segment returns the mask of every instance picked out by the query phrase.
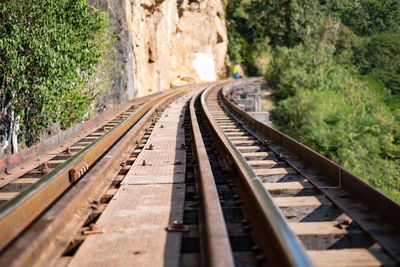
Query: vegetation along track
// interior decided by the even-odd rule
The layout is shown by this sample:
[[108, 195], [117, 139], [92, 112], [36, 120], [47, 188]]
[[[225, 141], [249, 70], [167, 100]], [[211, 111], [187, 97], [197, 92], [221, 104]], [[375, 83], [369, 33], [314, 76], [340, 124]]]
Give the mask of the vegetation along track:
[[[140, 136], [152, 122], [163, 107], [187, 91], [190, 87], [183, 87], [176, 90], [170, 90], [151, 98], [137, 106], [132, 107], [98, 129], [88, 135], [38, 167], [25, 173], [19, 178], [3, 186], [1, 194], [12, 196], [0, 206], [0, 245], [1, 253], [0, 262], [7, 264], [32, 264], [37, 257], [36, 252], [48, 242], [53, 239], [58, 230], [73, 222], [73, 215], [77, 216], [79, 222], [85, 220], [78, 215], [79, 208], [84, 215], [88, 211], [83, 207], [94, 204], [89, 199], [96, 199], [100, 192], [105, 191], [114, 179], [106, 180], [102, 176], [108, 173], [120, 171], [124, 157], [128, 157], [130, 149], [143, 146], [131, 140]], [[29, 248], [22, 249], [20, 244], [30, 242]], [[40, 214], [47, 209], [50, 209], [50, 214], [46, 213]], [[77, 182], [84, 176], [86, 177], [82, 183]], [[21, 186], [25, 181], [29, 186]], [[104, 194], [100, 193], [99, 200]], [[52, 244], [56, 247], [61, 244]]]
[[[281, 133], [257, 121], [230, 101], [229, 97], [233, 91], [251, 85], [252, 80], [219, 82], [209, 86], [191, 99], [180, 114], [169, 115], [185, 117], [179, 120], [179, 128], [185, 128], [185, 139], [176, 150], [185, 150], [185, 163], [178, 161], [173, 164], [185, 164], [184, 181], [172, 186], [185, 187], [183, 221], [176, 224], [186, 230], [181, 233], [180, 266], [394, 266], [400, 263], [399, 205], [329, 160]], [[122, 181], [144, 148], [154, 150], [147, 142], [164, 108], [189, 90], [200, 90], [206, 85], [198, 85], [167, 92], [119, 116], [106, 126], [98, 129], [70, 148], [50, 160], [45, 168], [41, 167], [26, 174], [39, 173], [44, 177], [35, 177], [37, 181], [0, 207], [0, 226], [1, 244], [0, 265], [50, 265], [64, 266], [70, 263], [88, 235], [96, 234], [100, 230], [93, 226], [118, 190]], [[18, 187], [15, 183], [4, 186], [4, 190]], [[138, 165], [145, 166], [150, 165], [144, 161]]]

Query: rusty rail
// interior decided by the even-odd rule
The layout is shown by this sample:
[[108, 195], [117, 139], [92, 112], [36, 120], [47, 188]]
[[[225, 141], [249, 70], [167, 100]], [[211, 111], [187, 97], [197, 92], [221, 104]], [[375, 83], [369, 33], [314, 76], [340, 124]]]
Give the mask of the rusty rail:
[[135, 142], [145, 131], [145, 129], [163, 106], [169, 103], [186, 91], [182, 91], [163, 99], [156, 104], [119, 140], [117, 144], [110, 149], [106, 156], [100, 159], [93, 168], [88, 171], [84, 178], [80, 180], [42, 216], [25, 232], [14, 242], [9, 245], [1, 255], [0, 260], [0, 266], [4, 265], [11, 266], [42, 266], [46, 265], [53, 266], [58, 258], [64, 250], [67, 244], [73, 237], [79, 227], [83, 224], [90, 212], [93, 202], [99, 200], [121, 168], [120, 163], [126, 161], [131, 153], [132, 149], [136, 146]]
[[146, 103], [137, 111], [110, 131], [65, 162], [43, 177], [36, 183], [27, 188], [11, 200], [0, 207], [0, 249], [2, 249], [13, 239], [42, 212], [61, 194], [74, 182], [82, 176], [92, 164], [96, 162], [103, 153], [109, 149], [143, 116], [157, 103], [170, 96], [187, 90], [187, 88], [180, 88], [180, 89], [168, 92]]
[[240, 178], [235, 180], [243, 194], [251, 210], [247, 210], [249, 218], [254, 222], [254, 228], [257, 233], [254, 237], [262, 247], [266, 255], [274, 255], [269, 261], [278, 266], [313, 266], [304, 249], [297, 238], [289, 228], [286, 222], [273, 202], [270, 194], [266, 191], [261, 182], [240, 153], [219, 128], [212, 116], [206, 104], [206, 98], [213, 88], [209, 88], [202, 94], [201, 99], [202, 112], [214, 134], [219, 140], [221, 145], [233, 163], [237, 170]]
[[234, 266], [234, 260], [227, 230], [220, 202], [211, 167], [199, 127], [194, 105], [197, 97], [193, 97], [190, 103], [191, 133], [194, 143], [194, 150], [198, 164], [196, 165], [199, 176], [199, 187], [201, 195], [202, 207], [202, 211], [204, 215], [205, 233], [206, 231], [205, 237], [206, 241], [208, 266]]

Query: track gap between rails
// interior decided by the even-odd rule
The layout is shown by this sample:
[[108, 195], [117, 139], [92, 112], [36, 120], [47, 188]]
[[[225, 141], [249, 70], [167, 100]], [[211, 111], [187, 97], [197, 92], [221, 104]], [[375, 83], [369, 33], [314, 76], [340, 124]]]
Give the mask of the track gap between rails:
[[201, 228], [199, 224], [199, 217], [201, 216], [199, 213], [199, 200], [195, 177], [195, 159], [193, 155], [192, 140], [190, 133], [190, 116], [189, 105], [190, 101], [188, 101], [185, 108], [184, 120], [185, 142], [181, 147], [186, 149], [186, 162], [185, 179], [186, 187], [183, 218], [183, 224], [189, 228], [189, 232], [184, 232], [182, 236], [180, 260], [180, 266], [185, 267], [189, 266], [194, 267], [201, 266], [201, 245], [200, 236]]
[[260, 249], [255, 245], [250, 233], [252, 227], [248, 224], [248, 220], [244, 216], [241, 207], [242, 203], [238, 195], [233, 181], [235, 178], [235, 170], [227, 163], [215, 144], [213, 138], [210, 134], [208, 129], [201, 114], [199, 101], [196, 101], [195, 105], [197, 118], [210, 163], [221, 205], [228, 232], [230, 242], [236, 266], [263, 266], [265, 258], [264, 256], [260, 254]]

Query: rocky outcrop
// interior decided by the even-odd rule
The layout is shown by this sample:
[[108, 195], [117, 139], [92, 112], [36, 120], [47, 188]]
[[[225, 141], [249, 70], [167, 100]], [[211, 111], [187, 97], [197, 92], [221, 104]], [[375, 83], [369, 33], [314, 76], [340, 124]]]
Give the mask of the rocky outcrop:
[[90, 0], [96, 7], [108, 13], [115, 27], [116, 47], [116, 59], [119, 63], [115, 81], [110, 90], [106, 92], [102, 100], [105, 105], [122, 102], [187, 83], [215, 80], [224, 70], [224, 62], [227, 46], [227, 38], [221, 0], [185, 0], [181, 1], [171, 0]]
[[[227, 48], [227, 37], [222, 7], [221, 0], [98, 0], [88, 0], [91, 4], [108, 14], [113, 26], [113, 50], [109, 59], [103, 62], [106, 66], [110, 60], [113, 65], [103, 69], [100, 63], [97, 75], [91, 82], [95, 83], [101, 82], [104, 87], [108, 87], [108, 81], [111, 80], [110, 86], [96, 103], [92, 104], [86, 115], [86, 119], [94, 116], [93, 115], [139, 97], [188, 83], [216, 80], [220, 74], [224, 72], [224, 60]], [[14, 133], [15, 138], [2, 143], [0, 149], [0, 158], [11, 153], [9, 142], [13, 141], [14, 154], [22, 144], [17, 145], [18, 141]], [[41, 135], [41, 140], [46, 139], [51, 135], [61, 133], [60, 123], [51, 122], [47, 132]], [[88, 84], [88, 88], [94, 85]]]

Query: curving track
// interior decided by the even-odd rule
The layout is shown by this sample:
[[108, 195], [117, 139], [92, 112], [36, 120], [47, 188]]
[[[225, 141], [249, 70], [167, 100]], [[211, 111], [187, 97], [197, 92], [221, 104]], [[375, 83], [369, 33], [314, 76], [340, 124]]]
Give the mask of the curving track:
[[[263, 248], [266, 261], [273, 262], [278, 265], [309, 266], [311, 262], [317, 266], [395, 266], [400, 262], [399, 215], [399, 205], [332, 162], [306, 147], [263, 124], [258, 122], [231, 102], [226, 96], [234, 89], [246, 86], [246, 82], [240, 82], [236, 85], [231, 84], [220, 90], [216, 88], [206, 91], [202, 97], [202, 106], [203, 112], [212, 128], [218, 142], [239, 173], [239, 177], [235, 178], [235, 187], [243, 201], [245, 213], [253, 226], [253, 238]], [[266, 236], [272, 238], [267, 241]]]
[[[157, 96], [122, 113], [104, 127], [100, 127], [48, 161], [47, 165], [42, 165], [1, 188], [12, 197], [0, 207], [0, 265], [21, 266], [28, 265], [86, 266], [108, 264], [134, 266], [157, 264], [189, 266], [397, 266], [400, 262], [400, 206], [329, 160], [292, 139], [255, 120], [228, 98], [236, 90], [253, 84], [254, 80], [217, 82], [213, 84], [189, 86]], [[113, 236], [113, 220], [122, 197], [127, 196], [121, 190], [140, 192], [145, 187], [151, 196], [153, 190], [172, 189], [170, 212], [166, 219], [172, 224], [167, 227], [166, 242], [141, 249], [141, 244], [126, 237], [120, 241]], [[146, 156], [158, 163], [159, 158], [153, 157], [172, 141], [175, 158], [172, 176], [166, 180], [165, 171], [172, 168], [159, 161], [156, 172], [152, 172]], [[153, 217], [148, 217], [155, 233], [165, 233], [163, 222], [157, 223]], [[129, 208], [135, 216], [130, 221], [137, 220], [137, 210], [145, 210], [147, 205]], [[176, 141], [162, 138], [167, 131], [176, 133]], [[155, 180], [146, 183], [149, 173], [156, 173]], [[137, 244], [133, 252], [124, 246], [129, 244]], [[118, 250], [108, 249], [121, 243], [126, 244]], [[145, 230], [142, 231], [141, 243], [146, 242]], [[33, 183], [29, 187], [21, 186], [24, 182]], [[138, 170], [148, 171], [137, 177]], [[103, 249], [96, 248], [104, 241]], [[142, 196], [133, 201], [141, 202]], [[157, 234], [163, 240], [165, 234]]]

